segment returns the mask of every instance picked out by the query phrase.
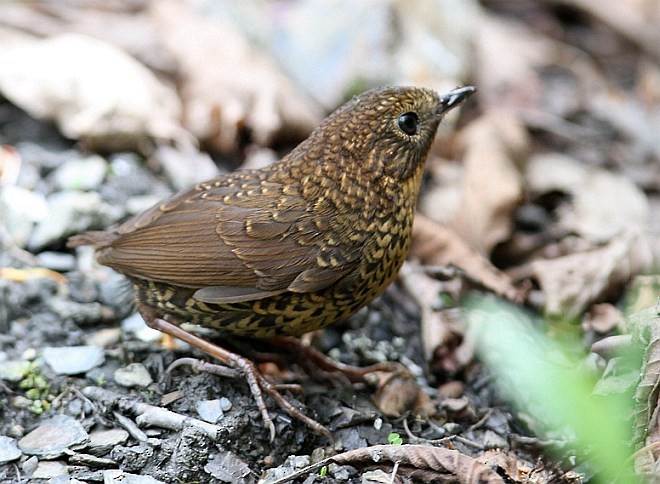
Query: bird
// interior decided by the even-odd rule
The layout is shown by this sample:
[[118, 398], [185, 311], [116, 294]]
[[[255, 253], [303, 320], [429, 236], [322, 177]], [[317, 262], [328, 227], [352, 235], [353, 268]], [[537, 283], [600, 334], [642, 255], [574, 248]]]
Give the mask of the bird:
[[274, 164], [261, 168], [232, 172], [181, 191], [128, 220], [106, 231], [92, 231], [69, 238], [68, 247], [89, 245], [95, 249], [98, 262], [124, 275], [134, 285], [136, 307], [148, 325], [189, 343], [244, 375], [258, 404], [265, 424], [274, 439], [274, 427], [263, 400], [262, 391], [270, 395], [284, 410], [326, 436], [330, 432], [289, 403], [248, 359], [181, 328], [183, 322], [215, 329], [222, 335], [259, 339], [298, 335], [343, 321], [382, 293], [395, 278], [406, 257], [411, 241], [412, 226], [426, 160], [443, 116], [477, 91], [473, 86], [460, 87], [442, 95], [430, 89], [411, 86], [384, 86], [357, 95], [328, 116], [305, 140]]

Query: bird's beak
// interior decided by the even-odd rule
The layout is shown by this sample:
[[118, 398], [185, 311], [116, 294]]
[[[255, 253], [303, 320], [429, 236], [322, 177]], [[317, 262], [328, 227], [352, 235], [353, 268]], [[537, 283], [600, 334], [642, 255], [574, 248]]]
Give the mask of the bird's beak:
[[477, 91], [477, 88], [473, 86], [468, 86], [464, 87], [458, 88], [440, 96], [440, 106], [438, 110], [438, 114], [443, 114], [447, 112], [460, 104]]

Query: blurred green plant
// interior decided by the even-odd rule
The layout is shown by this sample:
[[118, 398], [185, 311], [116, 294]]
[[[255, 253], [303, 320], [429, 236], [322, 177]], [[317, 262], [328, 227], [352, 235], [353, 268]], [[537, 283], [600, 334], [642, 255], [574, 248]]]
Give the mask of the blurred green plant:
[[29, 408], [34, 414], [40, 414], [49, 409], [50, 405], [48, 398], [50, 394], [50, 390], [47, 379], [42, 375], [40, 366], [36, 362], [31, 362], [26, 367], [23, 377], [18, 383], [18, 387], [25, 390], [25, 395], [32, 403]]
[[390, 444], [395, 445], [400, 445], [404, 442], [400, 434], [393, 432], [388, 435], [387, 439]]
[[597, 396], [594, 391], [599, 376], [584, 364], [585, 350], [574, 341], [564, 335], [558, 340], [545, 335], [537, 327], [545, 325], [519, 308], [491, 297], [470, 297], [463, 302], [470, 336], [475, 340], [479, 356], [494, 377], [499, 393], [510, 401], [517, 410], [531, 416], [532, 430], [542, 437], [572, 443], [577, 457], [595, 472], [597, 482], [639, 483], [633, 471], [630, 444], [632, 425], [629, 419], [634, 405], [630, 393], [615, 393]]

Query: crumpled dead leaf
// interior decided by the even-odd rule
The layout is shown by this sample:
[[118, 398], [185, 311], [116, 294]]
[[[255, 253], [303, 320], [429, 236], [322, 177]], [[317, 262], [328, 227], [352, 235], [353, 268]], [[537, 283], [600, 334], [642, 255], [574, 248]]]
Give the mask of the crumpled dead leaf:
[[180, 90], [184, 105], [184, 124], [198, 139], [208, 141], [212, 147], [222, 152], [231, 152], [237, 148], [240, 134], [249, 133], [253, 141], [260, 145], [269, 145], [277, 135], [299, 140], [307, 136], [318, 124], [322, 118], [322, 110], [284, 75], [268, 55], [255, 47], [231, 24], [219, 18], [203, 17], [181, 2], [163, 1], [152, 3], [153, 17], [160, 28], [163, 43], [177, 61], [181, 79]]
[[491, 107], [523, 108], [536, 107], [540, 102], [544, 87], [536, 68], [552, 58], [553, 48], [552, 42], [519, 24], [503, 21], [493, 16], [484, 14], [480, 17], [479, 26], [475, 40], [476, 59], [474, 63], [475, 67], [475, 83], [480, 89], [480, 103], [487, 110]]
[[372, 396], [373, 402], [382, 413], [388, 416], [400, 417], [410, 412], [414, 415], [418, 416], [427, 417], [436, 414], [436, 409], [430, 398], [423, 390], [412, 375], [407, 372], [380, 372], [374, 375], [378, 380], [376, 392]]
[[647, 239], [641, 232], [630, 231], [618, 235], [604, 246], [551, 259], [537, 260], [530, 263], [531, 272], [537, 280], [546, 297], [545, 310], [548, 314], [561, 314], [570, 319], [577, 317], [591, 304], [619, 289], [638, 273], [649, 267], [653, 257]]
[[660, 20], [660, 4], [655, 0], [621, 0], [617, 2], [604, 2], [597, 0], [544, 0], [550, 3], [559, 3], [563, 6], [571, 6], [582, 10], [607, 25], [612, 29], [636, 44], [660, 62], [660, 31], [656, 28]]
[[530, 191], [538, 193], [557, 191], [571, 195], [570, 204], [559, 211], [558, 225], [561, 230], [575, 233], [588, 240], [596, 243], [605, 242], [625, 230], [642, 230], [646, 225], [649, 214], [648, 202], [644, 193], [632, 182], [627, 177], [601, 169], [588, 167], [573, 158], [557, 153], [549, 153], [533, 156], [529, 161], [525, 175]]
[[631, 334], [634, 343], [641, 346], [644, 350], [640, 379], [636, 389], [634, 398], [637, 403], [634, 413], [634, 430], [633, 441], [638, 444], [638, 449], [635, 454], [635, 470], [639, 473], [648, 473], [652, 475], [657, 472], [660, 455], [660, 398], [660, 313], [657, 305], [632, 315], [625, 320], [626, 327]]
[[480, 253], [485, 255], [489, 254], [495, 245], [509, 237], [513, 226], [513, 212], [523, 198], [522, 178], [516, 164], [528, 153], [530, 141], [524, 128], [516, 118], [501, 110], [492, 110], [468, 125], [460, 134], [461, 143], [464, 148], [463, 162], [465, 167], [462, 179], [461, 199], [451, 225], [459, 236]]
[[423, 265], [453, 265], [464, 270], [467, 276], [495, 293], [512, 301], [520, 301], [524, 299], [526, 293], [525, 289], [516, 287], [510, 277], [498, 269], [485, 257], [469, 245], [459, 236], [453, 230], [436, 223], [421, 214], [417, 214], [413, 226], [413, 237], [411, 247], [411, 255], [419, 260]]
[[72, 139], [82, 139], [91, 147], [106, 150], [134, 149], [145, 148], [143, 142], [151, 138], [191, 142], [188, 135], [178, 124], [181, 107], [177, 96], [173, 90], [159, 81], [148, 69], [116, 47], [87, 36], [76, 34], [63, 34], [51, 38], [26, 42], [0, 47], [0, 92], [9, 100], [36, 118], [55, 121], [64, 135]]
[[456, 450], [426, 445], [378, 445], [348, 451], [322, 460], [280, 479], [259, 481], [265, 484], [280, 484], [291, 481], [296, 478], [316, 472], [322, 467], [334, 462], [340, 465], [348, 465], [361, 469], [391, 469], [396, 466], [398, 476], [407, 476], [415, 482], [445, 482], [470, 483], [478, 482], [484, 484], [506, 482], [497, 473], [474, 457], [463, 454]]

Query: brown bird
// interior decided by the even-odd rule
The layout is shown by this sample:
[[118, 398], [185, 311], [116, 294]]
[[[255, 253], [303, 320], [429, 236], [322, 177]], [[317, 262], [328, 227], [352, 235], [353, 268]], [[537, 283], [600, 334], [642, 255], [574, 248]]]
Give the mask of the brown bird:
[[474, 87], [462, 87], [442, 96], [430, 90], [416, 87], [382, 87], [362, 93], [331, 114], [310, 136], [280, 161], [262, 169], [241, 171], [225, 175], [180, 192], [111, 230], [81, 234], [70, 239], [69, 246], [92, 245], [97, 251], [98, 262], [124, 274], [135, 286], [137, 307], [148, 325], [190, 343], [244, 374], [273, 438], [274, 428], [263, 401], [262, 390], [274, 397], [283, 409], [317, 430], [328, 433], [320, 424], [305, 416], [283, 398], [248, 359], [226, 350], [178, 327], [183, 321], [209, 327], [231, 336], [266, 338], [282, 335], [299, 335], [345, 319], [377, 297], [391, 283], [407, 256], [415, 208], [426, 159], [442, 116], [476, 91]]

